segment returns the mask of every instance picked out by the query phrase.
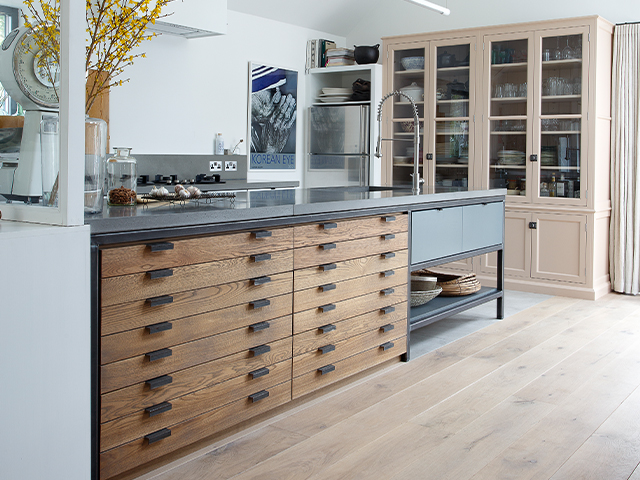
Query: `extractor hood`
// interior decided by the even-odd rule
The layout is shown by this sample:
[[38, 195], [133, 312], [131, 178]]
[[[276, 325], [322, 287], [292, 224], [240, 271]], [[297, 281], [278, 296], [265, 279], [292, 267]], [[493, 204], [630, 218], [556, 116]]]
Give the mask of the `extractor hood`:
[[149, 31], [167, 35], [180, 36], [184, 38], [194, 38], [226, 34], [227, 30], [227, 0], [174, 0], [164, 7], [163, 12], [170, 15], [152, 25], [147, 26]]

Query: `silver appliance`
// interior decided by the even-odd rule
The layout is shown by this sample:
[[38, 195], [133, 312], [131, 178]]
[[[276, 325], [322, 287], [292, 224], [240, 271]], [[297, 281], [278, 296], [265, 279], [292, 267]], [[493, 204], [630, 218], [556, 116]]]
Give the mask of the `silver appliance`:
[[340, 186], [364, 186], [369, 184], [370, 141], [370, 105], [323, 105], [310, 107], [309, 114], [309, 159], [305, 175], [305, 187]]

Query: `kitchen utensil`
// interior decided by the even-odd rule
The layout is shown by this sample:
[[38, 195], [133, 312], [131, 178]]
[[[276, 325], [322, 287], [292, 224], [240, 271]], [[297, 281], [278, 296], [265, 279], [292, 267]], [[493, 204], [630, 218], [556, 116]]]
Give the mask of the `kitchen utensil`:
[[357, 64], [368, 64], [377, 63], [379, 56], [379, 44], [372, 46], [354, 46], [354, 54], [355, 60]]
[[465, 84], [457, 81], [457, 79], [455, 79], [447, 84], [447, 92], [448, 98], [453, 99], [455, 98], [460, 99], [469, 99], [469, 94], [468, 89]]
[[437, 64], [438, 68], [442, 68], [451, 67], [455, 66], [455, 62], [456, 62], [454, 54], [449, 54], [446, 50], [437, 57]]
[[413, 56], [411, 57], [405, 57], [401, 59], [401, 63], [405, 70], [417, 70], [424, 69], [425, 60], [423, 56]]
[[401, 92], [408, 96], [412, 98], [415, 103], [423, 99], [424, 88], [420, 87], [416, 82], [412, 82], [409, 86], [406, 86], [400, 89], [400, 93]]

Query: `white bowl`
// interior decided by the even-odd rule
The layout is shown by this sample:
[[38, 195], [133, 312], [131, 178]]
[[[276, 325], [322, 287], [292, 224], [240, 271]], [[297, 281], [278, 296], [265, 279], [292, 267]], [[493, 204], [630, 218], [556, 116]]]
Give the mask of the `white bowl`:
[[[414, 102], [418, 102], [423, 100], [424, 89], [416, 84], [414, 81], [411, 85], [401, 88], [399, 91], [412, 98]], [[401, 97], [403, 101], [407, 100], [403, 97]]]
[[423, 56], [416, 56], [414, 57], [405, 57], [401, 59], [401, 63], [405, 70], [415, 70], [424, 69], [425, 60]]

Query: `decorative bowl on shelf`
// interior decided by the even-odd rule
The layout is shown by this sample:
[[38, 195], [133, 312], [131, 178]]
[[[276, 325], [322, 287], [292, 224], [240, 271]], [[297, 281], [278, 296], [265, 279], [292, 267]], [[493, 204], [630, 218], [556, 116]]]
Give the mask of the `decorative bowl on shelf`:
[[411, 291], [410, 298], [410, 303], [411, 307], [419, 306], [425, 304], [437, 296], [442, 292], [442, 288], [437, 286], [434, 290], [420, 291]]
[[412, 57], [405, 57], [401, 59], [401, 63], [405, 70], [417, 70], [424, 69], [425, 60], [423, 56], [414, 56]]
[[409, 133], [414, 132], [414, 122], [412, 121], [403, 121], [401, 124], [402, 130], [405, 132]]
[[[412, 82], [409, 86], [405, 86], [398, 91], [410, 97], [414, 102], [418, 102], [422, 100], [424, 92], [424, 88], [419, 86], [416, 82]], [[401, 97], [403, 102], [407, 100], [403, 97]]]

